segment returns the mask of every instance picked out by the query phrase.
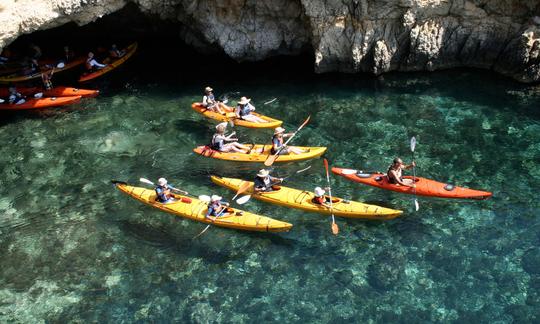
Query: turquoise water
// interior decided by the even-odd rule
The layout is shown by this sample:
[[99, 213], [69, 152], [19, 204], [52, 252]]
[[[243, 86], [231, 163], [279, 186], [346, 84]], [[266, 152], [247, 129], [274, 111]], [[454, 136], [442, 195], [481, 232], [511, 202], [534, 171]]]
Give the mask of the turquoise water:
[[[154, 180], [164, 175], [175, 185], [196, 194], [219, 194], [230, 199], [233, 194], [210, 183], [209, 174], [252, 178], [259, 165], [229, 163], [203, 158], [192, 153], [194, 145], [207, 143], [215, 124], [190, 110], [190, 103], [197, 100], [210, 75], [206, 70], [194, 79], [185, 74], [162, 81], [125, 71], [93, 85], [105, 90], [102, 95], [66, 109], [3, 116], [0, 128], [1, 153], [0, 200], [0, 320], [23, 322], [105, 321], [110, 322], [246, 322], [265, 321], [298, 322], [537, 322], [540, 308], [540, 223], [537, 216], [540, 181], [540, 90], [533, 86], [522, 86], [494, 75], [473, 71], [449, 71], [430, 74], [394, 74], [378, 79], [362, 76], [300, 74], [292, 77], [282, 70], [258, 77], [229, 73], [211, 84], [218, 93], [239, 91], [251, 98], [260, 111], [283, 120], [287, 129], [295, 129], [310, 113], [313, 119], [294, 141], [298, 145], [329, 146], [327, 157], [332, 165], [384, 171], [395, 155], [410, 161], [409, 138], [417, 135], [416, 159], [420, 176], [494, 192], [494, 197], [486, 201], [461, 201], [419, 198], [420, 210], [414, 213], [412, 197], [360, 185], [333, 176], [333, 190], [336, 195], [405, 210], [404, 215], [394, 221], [374, 222], [337, 218], [340, 234], [332, 236], [329, 217], [292, 210], [251, 200], [245, 209], [295, 224], [291, 232], [280, 234], [257, 234], [211, 227], [201, 238], [192, 239], [206, 226], [151, 209], [116, 191], [109, 182], [111, 178], [137, 184], [140, 176]], [[275, 166], [274, 173], [283, 177], [311, 164], [311, 169], [287, 181], [289, 186], [311, 190], [325, 181], [322, 160]], [[234, 128], [244, 142], [267, 142], [271, 132]], [[261, 103], [278, 98], [269, 106]]]

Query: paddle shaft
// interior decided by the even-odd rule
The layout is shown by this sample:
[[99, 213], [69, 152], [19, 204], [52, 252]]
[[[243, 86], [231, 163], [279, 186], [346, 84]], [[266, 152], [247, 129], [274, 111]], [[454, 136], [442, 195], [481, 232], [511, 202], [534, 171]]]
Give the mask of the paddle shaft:
[[280, 153], [292, 139], [309, 121], [311, 116], [308, 116], [308, 117], [299, 127], [289, 138], [278, 150], [274, 155], [269, 155], [269, 156], [265, 162], [264, 161], [265, 166], [269, 166], [273, 164], [279, 155]]

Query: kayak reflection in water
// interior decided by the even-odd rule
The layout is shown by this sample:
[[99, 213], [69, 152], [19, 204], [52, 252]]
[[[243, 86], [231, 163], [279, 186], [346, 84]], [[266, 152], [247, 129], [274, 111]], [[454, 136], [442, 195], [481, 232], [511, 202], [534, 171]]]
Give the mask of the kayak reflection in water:
[[[211, 142], [211, 148], [218, 151], [223, 152], [231, 152], [231, 151], [239, 153], [248, 153], [250, 149], [248, 146], [241, 144], [237, 142], [238, 138], [232, 138], [233, 135], [235, 135], [235, 131], [226, 137], [225, 133], [227, 125], [227, 121], [216, 125], [216, 132], [213, 136]], [[229, 142], [231, 143], [224, 143]]]
[[294, 154], [299, 154], [306, 152], [301, 149], [289, 146], [284, 146], [284, 138], [292, 137], [296, 133], [285, 133], [285, 129], [281, 127], [277, 127], [274, 131], [274, 135], [272, 137], [272, 145], [271, 154], [275, 154], [277, 153], [280, 155], [285, 155], [293, 153]]
[[393, 160], [393, 164], [388, 167], [387, 176], [389, 183], [402, 185], [408, 187], [415, 188], [416, 186], [411, 179], [403, 179], [402, 172], [404, 170], [409, 169], [416, 166], [414, 161], [409, 165], [405, 165], [402, 160], [398, 156]]
[[157, 196], [156, 200], [162, 203], [169, 203], [174, 201], [174, 198], [171, 192], [174, 189], [173, 186], [168, 184], [166, 179], [164, 178], [159, 178], [158, 181], [158, 186], [156, 186], [155, 191]]
[[323, 189], [320, 187], [316, 187], [314, 190], [314, 197], [312, 200], [313, 203], [324, 206], [325, 207], [330, 208], [330, 197], [325, 195], [326, 192], [325, 189], [328, 190], [328, 188]]
[[227, 208], [230, 204], [226, 202], [222, 202], [222, 197], [221, 197], [217, 195], [212, 195], [210, 201], [208, 205], [208, 209], [206, 214], [206, 218], [209, 218], [214, 220], [218, 217], [222, 216], [229, 212]]
[[250, 122], [259, 123], [263, 123], [267, 122], [267, 121], [255, 115], [251, 114], [252, 112], [256, 110], [254, 106], [250, 104], [251, 99], [249, 99], [246, 97], [241, 97], [240, 101], [237, 102], [237, 106], [235, 111], [236, 115], [236, 117]]
[[265, 169], [261, 169], [258, 173], [254, 181], [254, 191], [257, 192], [267, 192], [272, 191], [274, 190], [273, 186], [279, 183], [283, 182], [284, 179], [270, 176], [270, 172], [269, 171]]

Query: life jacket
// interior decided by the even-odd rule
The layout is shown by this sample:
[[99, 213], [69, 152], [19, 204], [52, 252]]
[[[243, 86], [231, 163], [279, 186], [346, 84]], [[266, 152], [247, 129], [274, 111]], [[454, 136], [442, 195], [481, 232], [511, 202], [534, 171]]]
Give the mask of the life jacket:
[[242, 117], [250, 114], [251, 112], [250, 106], [248, 102], [247, 104], [243, 105], [238, 105], [240, 118], [241, 117]]
[[281, 148], [283, 146], [284, 140], [283, 142], [283, 137], [278, 137], [278, 135], [273, 135], [272, 138], [272, 145], [271, 154], [276, 154], [277, 152], [274, 147], [274, 141], [277, 140], [278, 142], [277, 149]]
[[[388, 182], [392, 184], [398, 184], [398, 183], [394, 177], [392, 176], [390, 171], [396, 171], [392, 168], [393, 166], [394, 165], [390, 165], [387, 171], [387, 174]], [[402, 176], [400, 176], [399, 180], [403, 180]], [[401, 172], [400, 173], [401, 175]]]
[[312, 202], [316, 204], [321, 205], [327, 201], [326, 198], [327, 197], [322, 196], [320, 197], [314, 197], [312, 200]]
[[166, 195], [164, 192], [165, 190], [170, 189], [168, 186], [160, 186], [158, 185], [155, 189], [156, 194], [157, 196], [156, 198], [158, 201], [163, 203], [168, 201], [171, 197], [171, 195]]
[[218, 140], [217, 137], [219, 136], [223, 136], [220, 134], [214, 134], [212, 138], [212, 140], [210, 146], [213, 149], [219, 151], [223, 148], [224, 142], [224, 140], [222, 139]]

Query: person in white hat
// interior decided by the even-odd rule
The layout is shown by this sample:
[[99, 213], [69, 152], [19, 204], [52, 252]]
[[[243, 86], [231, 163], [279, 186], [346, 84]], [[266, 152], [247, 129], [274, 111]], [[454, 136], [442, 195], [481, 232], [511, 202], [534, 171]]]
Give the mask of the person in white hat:
[[156, 194], [157, 196], [156, 200], [162, 203], [168, 203], [174, 201], [174, 198], [171, 192], [173, 188], [174, 189], [172, 185], [168, 184], [167, 180], [164, 178], [159, 178], [158, 180], [158, 184], [155, 189]]
[[[226, 137], [225, 133], [227, 125], [227, 121], [216, 125], [216, 133], [213, 135], [211, 143], [211, 148], [218, 151], [223, 152], [232, 152], [230, 151], [241, 153], [247, 153], [250, 151], [250, 147], [239, 143], [237, 138], [231, 138], [235, 135], [235, 131]], [[224, 143], [228, 141], [230, 143]]]
[[227, 113], [228, 112], [233, 112], [232, 108], [231, 108], [227, 106], [223, 103], [217, 100], [216, 99], [213, 93], [213, 89], [211, 87], [207, 86], [204, 91], [204, 93], [202, 101], [202, 105], [205, 107], [209, 110], [219, 113], [223, 115]]
[[[286, 155], [291, 153], [295, 154], [306, 153], [301, 149], [295, 147], [287, 146], [283, 147], [284, 145], [284, 139], [292, 136], [296, 133], [285, 133], [285, 129], [281, 127], [277, 127], [274, 131], [274, 134], [272, 138], [272, 145], [271, 154], [277, 154], [279, 151], [279, 155]], [[280, 150], [281, 146], [283, 148]]]
[[314, 197], [312, 200], [313, 203], [317, 204], [330, 208], [329, 201], [329, 197], [326, 197], [325, 195], [326, 191], [320, 187], [316, 187], [314, 190]]
[[217, 195], [212, 195], [210, 201], [208, 205], [208, 209], [206, 215], [207, 219], [213, 217], [213, 221], [214, 220], [218, 217], [222, 216], [228, 212], [227, 208], [229, 204], [230, 203], [222, 202], [222, 197], [221, 197]]
[[254, 106], [250, 104], [251, 99], [248, 99], [248, 98], [244, 96], [237, 102], [237, 106], [235, 111], [237, 118], [256, 123], [263, 123], [267, 122], [267, 121], [257, 116], [252, 114], [252, 112], [256, 110]]
[[257, 174], [254, 181], [254, 188], [255, 192], [266, 192], [273, 191], [273, 185], [280, 183], [285, 179], [281, 178], [278, 178], [270, 176], [270, 172], [269, 171], [265, 169], [261, 169]]

